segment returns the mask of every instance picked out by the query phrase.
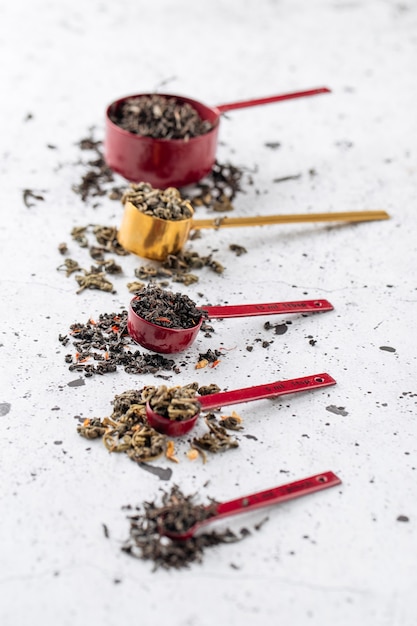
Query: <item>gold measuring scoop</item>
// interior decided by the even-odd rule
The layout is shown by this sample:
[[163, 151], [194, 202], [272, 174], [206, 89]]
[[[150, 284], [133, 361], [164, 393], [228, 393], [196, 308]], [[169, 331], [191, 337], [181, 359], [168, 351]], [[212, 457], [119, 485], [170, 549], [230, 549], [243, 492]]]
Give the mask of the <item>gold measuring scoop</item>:
[[276, 215], [241, 217], [229, 217], [202, 219], [194, 220], [193, 217], [181, 220], [168, 220], [145, 214], [128, 200], [124, 206], [124, 213], [118, 235], [119, 243], [127, 250], [140, 256], [155, 260], [165, 260], [169, 254], [177, 254], [185, 244], [192, 229], [239, 227], [277, 224], [323, 222], [357, 222], [389, 219], [389, 214], [382, 210], [371, 210], [363, 211]]

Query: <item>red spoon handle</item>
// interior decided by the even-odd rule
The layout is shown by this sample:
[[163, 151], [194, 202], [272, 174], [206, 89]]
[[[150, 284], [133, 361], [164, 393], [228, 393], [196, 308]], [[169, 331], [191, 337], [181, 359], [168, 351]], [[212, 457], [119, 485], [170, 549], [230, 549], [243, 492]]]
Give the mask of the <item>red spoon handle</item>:
[[333, 305], [325, 299], [317, 299], [315, 300], [309, 300], [286, 302], [278, 302], [254, 304], [215, 306], [200, 307], [200, 309], [206, 311], [210, 318], [230, 318], [278, 314], [302, 313], [320, 311], [329, 311], [334, 309]]
[[[341, 481], [333, 472], [330, 471], [319, 474], [267, 490], [256, 493], [218, 504], [215, 517], [223, 517], [279, 503], [319, 491], [340, 484]], [[214, 519], [210, 517], [210, 522]]]
[[317, 95], [325, 93], [330, 93], [330, 89], [326, 87], [322, 87], [313, 89], [284, 94], [261, 98], [242, 101], [220, 105], [214, 107], [222, 113], [232, 110], [265, 104], [286, 100]]
[[198, 396], [198, 400], [203, 410], [213, 409], [218, 407], [245, 402], [292, 393], [315, 389], [336, 384], [336, 381], [327, 373], [312, 375], [312, 376], [274, 382], [267, 384], [229, 391], [221, 392], [204, 396]]

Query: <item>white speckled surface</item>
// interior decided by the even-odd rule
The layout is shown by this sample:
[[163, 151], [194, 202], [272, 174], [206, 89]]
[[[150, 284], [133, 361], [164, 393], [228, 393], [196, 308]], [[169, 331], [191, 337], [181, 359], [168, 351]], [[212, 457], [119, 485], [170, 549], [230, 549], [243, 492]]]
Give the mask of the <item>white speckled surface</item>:
[[[141, 624], [184, 626], [279, 624], [322, 626], [413, 626], [416, 621], [417, 548], [416, 339], [416, 115], [417, 8], [414, 2], [379, 1], [355, 2], [290, 0], [249, 2], [236, 0], [135, 2], [19, 0], [0, 4], [0, 83], [2, 87], [0, 130], [1, 359], [0, 430], [0, 625], [67, 626]], [[85, 379], [83, 386], [67, 386], [81, 376], [68, 370], [58, 335], [67, 333], [70, 324], [127, 306], [130, 296], [125, 286], [142, 260], [132, 256], [122, 259], [124, 275], [114, 280], [116, 294], [88, 291], [76, 296], [76, 282], [55, 270], [63, 259], [56, 247], [64, 240], [81, 265], [92, 264], [70, 237], [72, 226], [92, 223], [119, 225], [121, 205], [105, 197], [85, 203], [71, 190], [85, 171], [77, 144], [94, 125], [96, 139], [103, 139], [105, 106], [122, 95], [155, 89], [166, 79], [169, 90], [215, 104], [324, 85], [331, 87], [331, 95], [238, 111], [222, 120], [218, 158], [251, 170], [254, 182], [235, 200], [235, 214], [387, 209], [390, 221], [351, 225], [303, 225], [204, 232], [198, 246], [213, 253], [227, 267], [221, 278], [205, 269], [196, 285], [181, 289], [200, 303], [232, 303], [328, 297], [336, 311], [303, 317], [289, 316], [288, 332], [280, 336], [264, 329], [265, 318], [217, 321], [212, 339], [201, 337], [190, 350], [188, 364], [170, 380], [176, 385], [195, 380], [231, 388], [328, 371], [339, 384], [326, 390], [238, 407], [250, 438], [239, 435], [240, 447], [203, 465], [186, 460], [187, 442], [178, 443], [179, 464], [174, 466], [171, 482], [165, 483], [120, 455], [109, 455], [101, 443], [79, 438], [74, 417], [108, 416], [115, 393], [157, 381], [151, 374], [139, 377], [123, 373]], [[129, 530], [122, 504], [141, 504], [175, 481], [183, 490], [223, 500], [332, 468], [344, 481], [340, 487], [268, 510], [269, 522], [242, 542], [207, 551], [203, 563], [182, 571], [151, 571], [151, 564], [129, 558], [119, 549]], [[230, 349], [216, 369], [194, 370], [199, 352], [222, 345]], [[45, 197], [27, 208], [22, 200], [22, 190], [31, 189]], [[249, 253], [238, 258], [229, 249], [230, 242], [244, 245]], [[265, 516], [258, 511], [243, 522], [250, 527]], [[296, 175], [301, 177], [276, 184], [273, 179]], [[274, 341], [267, 349], [254, 339]], [[266, 142], [279, 142], [279, 149], [267, 148]]]

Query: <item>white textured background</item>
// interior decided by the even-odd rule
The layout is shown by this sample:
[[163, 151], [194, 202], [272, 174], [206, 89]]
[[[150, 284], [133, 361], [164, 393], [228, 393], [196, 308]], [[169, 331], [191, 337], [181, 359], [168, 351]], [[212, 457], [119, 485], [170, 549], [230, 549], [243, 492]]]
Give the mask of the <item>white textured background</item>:
[[[416, 275], [417, 5], [413, 0], [315, 1], [302, 0], [98, 1], [3, 0], [0, 4], [0, 211], [1, 286], [0, 503], [0, 625], [68, 626], [170, 623], [175, 626], [278, 624], [325, 626], [413, 626], [417, 619], [416, 358]], [[76, 144], [94, 126], [96, 139], [103, 139], [105, 106], [122, 95], [154, 90], [165, 80], [165, 90], [214, 104], [325, 85], [333, 89], [330, 95], [232, 112], [222, 122], [218, 159], [253, 170], [254, 185], [237, 197], [235, 214], [386, 209], [391, 221], [342, 226], [306, 225], [205, 232], [199, 244], [227, 266], [221, 278], [205, 270], [197, 285], [182, 289], [199, 302], [232, 303], [326, 297], [336, 306], [333, 313], [291, 319], [289, 330], [265, 350], [253, 338], [272, 339], [263, 328], [265, 318], [215, 322], [216, 334], [209, 340], [202, 337], [190, 351], [190, 366], [172, 379], [176, 385], [194, 380], [230, 388], [327, 371], [339, 381], [336, 387], [291, 398], [237, 407], [253, 440], [240, 436], [240, 448], [203, 464], [188, 462], [182, 444], [171, 482], [219, 499], [230, 498], [332, 468], [344, 481], [340, 487], [270, 510], [267, 524], [245, 541], [207, 551], [203, 564], [181, 571], [152, 573], [150, 564], [128, 558], [119, 549], [129, 530], [121, 505], [142, 503], [167, 485], [121, 456], [108, 454], [100, 442], [88, 442], [77, 435], [75, 415], [105, 417], [116, 392], [156, 382], [152, 376], [134, 377], [123, 373], [87, 379], [82, 387], [67, 386], [79, 376], [68, 371], [57, 336], [72, 324], [127, 305], [130, 297], [125, 286], [141, 259], [122, 259], [126, 275], [115, 281], [117, 295], [89, 291], [75, 296], [75, 282], [55, 270], [63, 260], [56, 246], [66, 240], [74, 257], [82, 261], [80, 249], [69, 240], [71, 227], [88, 223], [119, 224], [122, 206], [104, 197], [95, 209], [70, 190], [84, 172]], [[216, 369], [193, 370], [198, 353], [221, 344], [233, 348]], [[21, 192], [28, 187], [46, 198], [27, 209]], [[228, 249], [231, 242], [246, 246], [249, 253], [238, 258]], [[272, 179], [298, 174], [301, 178], [277, 184]], [[342, 416], [325, 409], [330, 406], [345, 407]], [[280, 149], [266, 148], [267, 141], [279, 141]], [[104, 539], [102, 523], [109, 527], [110, 539]], [[262, 520], [262, 511], [244, 523]]]

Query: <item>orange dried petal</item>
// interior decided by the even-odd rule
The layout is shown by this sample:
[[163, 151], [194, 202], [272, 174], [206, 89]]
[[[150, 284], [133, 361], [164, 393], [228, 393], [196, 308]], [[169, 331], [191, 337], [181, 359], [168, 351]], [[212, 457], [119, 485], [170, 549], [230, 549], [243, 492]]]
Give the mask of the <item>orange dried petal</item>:
[[192, 461], [196, 460], [199, 456], [199, 453], [197, 449], [193, 448], [187, 452], [187, 458]]
[[203, 359], [196, 363], [195, 369], [199, 369], [204, 368], [208, 365], [208, 361], [207, 359]]
[[167, 444], [166, 454], [166, 458], [174, 462], [179, 463], [178, 459], [174, 456], [175, 451], [175, 447], [174, 443], [171, 439]]
[[233, 410], [230, 416], [226, 415], [221, 415], [220, 419], [226, 419], [229, 417], [231, 417], [235, 419], [238, 423], [242, 423], [243, 420], [242, 420], [241, 416], [234, 411]]

